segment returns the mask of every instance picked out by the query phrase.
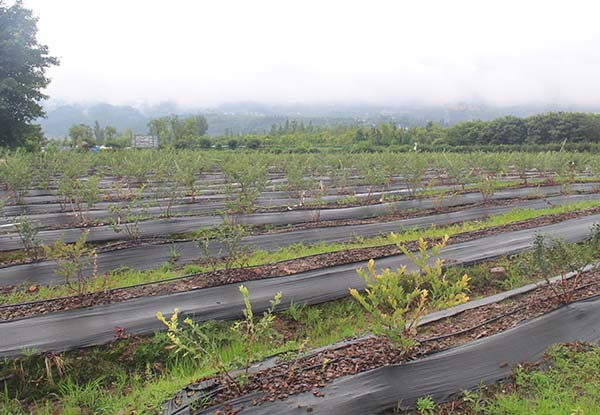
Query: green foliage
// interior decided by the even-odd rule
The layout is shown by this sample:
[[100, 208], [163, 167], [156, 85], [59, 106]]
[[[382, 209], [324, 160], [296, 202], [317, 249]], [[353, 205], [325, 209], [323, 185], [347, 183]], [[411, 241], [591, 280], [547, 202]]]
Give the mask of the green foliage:
[[600, 396], [598, 392], [600, 385], [600, 349], [597, 345], [573, 344], [571, 345], [556, 345], [550, 348], [547, 352], [548, 365], [543, 368], [521, 368], [516, 370], [514, 385], [508, 392], [503, 385], [496, 385], [491, 391], [483, 393], [483, 397], [470, 393], [467, 401], [473, 412], [488, 415], [574, 415], [597, 414], [600, 407]]
[[427, 171], [429, 164], [428, 156], [421, 154], [412, 154], [405, 159], [403, 163], [399, 166], [400, 172], [404, 179], [410, 193], [411, 197], [417, 197], [425, 174]]
[[264, 160], [251, 160], [242, 156], [235, 162], [225, 163], [222, 168], [227, 181], [225, 191], [228, 197], [227, 207], [233, 212], [248, 212], [254, 210], [256, 199], [265, 188], [267, 181], [267, 166]]
[[29, 9], [23, 7], [22, 1], [17, 1], [8, 6], [0, 1], [0, 54], [2, 61], [0, 68], [0, 147], [12, 147], [25, 146], [31, 148], [38, 146], [43, 137], [40, 133], [39, 127], [31, 125], [30, 122], [44, 115], [40, 101], [48, 97], [41, 92], [50, 81], [45, 72], [50, 67], [58, 64], [58, 60], [48, 55], [48, 47], [37, 42], [37, 19]]
[[232, 386], [237, 387], [238, 391], [241, 391], [238, 384], [230, 375], [229, 370], [225, 364], [219, 350], [227, 339], [219, 336], [215, 336], [215, 322], [209, 322], [201, 324], [195, 323], [191, 318], [186, 317], [183, 322], [186, 327], [182, 328], [179, 323], [179, 310], [175, 309], [170, 319], [166, 319], [161, 311], [157, 313], [157, 317], [167, 328], [167, 336], [174, 347], [175, 352], [191, 357], [201, 365], [210, 364], [226, 378]]
[[17, 151], [13, 156], [9, 156], [5, 159], [0, 161], [0, 181], [4, 183], [7, 189], [10, 193], [14, 204], [22, 204], [24, 196], [25, 197], [32, 183], [34, 170], [32, 168], [33, 161], [31, 156], [21, 151]]
[[110, 226], [116, 234], [124, 230], [131, 240], [139, 240], [142, 235], [142, 230], [139, 225], [140, 221], [145, 218], [145, 212], [146, 206], [142, 199], [142, 194], [145, 187], [143, 184], [138, 190], [131, 194], [125, 206], [119, 203], [109, 204], [108, 209], [109, 213], [111, 213]]
[[202, 171], [206, 162], [201, 155], [191, 154], [175, 160], [176, 173], [180, 180], [187, 190], [189, 196], [191, 196], [192, 202], [194, 202], [199, 189], [198, 188], [198, 176]]
[[243, 311], [244, 319], [235, 322], [231, 328], [234, 333], [244, 339], [244, 356], [243, 365], [245, 372], [245, 376], [247, 376], [251, 361], [254, 357], [253, 352], [257, 342], [263, 342], [272, 341], [277, 338], [277, 334], [273, 327], [273, 323], [275, 318], [274, 312], [276, 307], [280, 304], [282, 296], [281, 292], [277, 293], [274, 298], [270, 303], [270, 307], [266, 310], [260, 318], [256, 319], [254, 315], [250, 299], [249, 291], [244, 285], [240, 285], [239, 290], [243, 297], [245, 306]]
[[[468, 289], [469, 278], [466, 274], [457, 281], [449, 281], [443, 272], [441, 259], [437, 258], [435, 266], [431, 267], [428, 263], [431, 257], [428, 252], [428, 243], [421, 238], [419, 245], [419, 252], [415, 254], [410, 252], [403, 246], [398, 244], [399, 248], [412, 260], [417, 267], [416, 271], [408, 272], [406, 266], [400, 267], [394, 272], [389, 269], [385, 269], [380, 273], [375, 270], [375, 262], [370, 259], [367, 272], [360, 268], [358, 272], [367, 285], [363, 293], [351, 288], [350, 293], [372, 317], [371, 329], [375, 335], [384, 335], [407, 354], [415, 344], [415, 337], [420, 318], [432, 307], [448, 307], [466, 302], [468, 298], [465, 293]], [[448, 240], [447, 235], [442, 242], [433, 246], [431, 255], [437, 256]], [[397, 240], [396, 236], [392, 235], [392, 240]]]
[[161, 147], [172, 147], [181, 149], [186, 148], [195, 148], [202, 147], [202, 138], [206, 133], [208, 129], [208, 123], [205, 117], [201, 115], [190, 116], [182, 119], [175, 115], [152, 119], [148, 124], [149, 131], [153, 135], [159, 137]]
[[42, 243], [36, 239], [38, 232], [39, 234], [39, 229], [35, 226], [32, 220], [27, 216], [20, 216], [14, 226], [22, 242], [24, 247], [27, 254], [37, 256], [37, 248], [39, 248]]
[[[196, 240], [198, 247], [202, 250], [205, 260], [213, 266], [213, 270], [216, 270], [217, 265], [222, 265], [226, 271], [238, 267], [243, 267], [247, 265], [250, 255], [250, 249], [247, 245], [243, 243], [243, 239], [248, 233], [245, 227], [240, 224], [236, 224], [231, 217], [226, 216], [221, 224], [214, 228], [204, 235], [200, 235]], [[211, 254], [210, 247], [213, 240], [219, 244], [219, 248], [217, 252]]]
[[90, 126], [83, 124], [79, 124], [69, 127], [69, 137], [71, 141], [71, 146], [84, 149], [90, 147], [95, 144], [94, 131]]
[[[548, 242], [547, 238], [540, 234], [535, 236], [533, 246], [533, 265], [543, 277], [559, 302], [563, 304], [567, 304], [571, 302], [574, 294], [580, 284], [581, 276], [583, 269], [591, 262], [598, 252], [598, 228], [596, 225], [594, 237], [592, 243], [580, 245], [574, 244], [570, 244], [558, 238], [551, 238]], [[553, 283], [549, 279], [555, 276], [559, 276], [559, 280]], [[568, 273], [575, 273], [573, 277], [567, 278]]]
[[[86, 246], [87, 236], [90, 229], [85, 229], [78, 240], [72, 244], [66, 244], [63, 237], [49, 246], [43, 246], [47, 256], [55, 261], [58, 266], [55, 272], [64, 277], [66, 286], [76, 291], [78, 295], [84, 295], [88, 290], [88, 285], [96, 279], [96, 261], [97, 257], [95, 249], [92, 249]], [[87, 267], [92, 266], [91, 273], [88, 274]]]
[[418, 412], [422, 415], [432, 415], [434, 414], [436, 409], [436, 405], [431, 396], [426, 396], [424, 397], [419, 397], [417, 400], [416, 405]]
[[420, 318], [424, 314], [428, 294], [427, 290], [415, 286], [412, 290], [406, 288], [403, 282], [405, 275], [405, 268], [400, 268], [395, 273], [386, 268], [381, 274], [376, 273], [373, 259], [368, 264], [369, 275], [362, 270], [358, 270], [360, 276], [364, 279], [367, 286], [363, 295], [355, 289], [350, 289], [350, 293], [364, 308], [373, 318], [370, 328], [375, 335], [384, 335], [407, 353], [415, 344], [414, 337], [416, 333], [416, 327]]

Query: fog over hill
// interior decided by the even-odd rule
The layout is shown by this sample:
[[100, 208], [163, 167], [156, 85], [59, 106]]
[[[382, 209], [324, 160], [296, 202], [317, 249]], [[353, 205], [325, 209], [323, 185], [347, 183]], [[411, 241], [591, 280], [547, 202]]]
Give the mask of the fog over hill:
[[120, 131], [130, 128], [136, 133], [147, 133], [147, 124], [152, 118], [175, 114], [182, 116], [203, 113], [208, 119], [210, 135], [220, 135], [229, 132], [235, 134], [268, 131], [272, 124], [284, 123], [286, 119], [297, 119], [315, 125], [351, 124], [356, 123], [369, 125], [387, 121], [392, 121], [405, 126], [423, 125], [429, 121], [438, 122], [443, 125], [450, 125], [462, 121], [479, 119], [487, 120], [506, 115], [525, 116], [548, 111], [572, 111], [597, 112], [600, 108], [577, 106], [560, 106], [555, 104], [501, 107], [472, 103], [461, 103], [439, 106], [410, 105], [384, 106], [353, 104], [341, 105], [310, 105], [306, 104], [288, 105], [267, 104], [252, 102], [242, 102], [225, 104], [212, 108], [185, 108], [171, 102], [136, 107], [128, 105], [114, 105], [107, 103], [68, 103], [52, 101], [46, 103], [47, 118], [39, 120], [47, 136], [52, 138], [65, 137], [70, 126], [81, 123], [91, 125], [97, 120], [102, 126], [111, 125]]

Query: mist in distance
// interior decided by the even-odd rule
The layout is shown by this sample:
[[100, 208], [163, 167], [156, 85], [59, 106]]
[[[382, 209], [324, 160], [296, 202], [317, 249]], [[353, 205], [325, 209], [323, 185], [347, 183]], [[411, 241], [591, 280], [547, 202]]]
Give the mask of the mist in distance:
[[39, 18], [39, 40], [50, 46], [50, 53], [61, 58], [61, 65], [49, 71], [53, 80], [47, 92], [57, 102], [104, 102], [142, 107], [170, 100], [183, 108], [216, 107], [226, 103], [248, 101], [285, 105], [296, 104], [438, 105], [461, 102], [472, 102], [498, 106], [554, 104], [583, 106], [596, 104], [600, 95], [600, 26], [596, 23], [600, 6], [590, 1], [559, 2], [555, 1], [420, 1], [261, 1], [107, 0], [24, 0]]

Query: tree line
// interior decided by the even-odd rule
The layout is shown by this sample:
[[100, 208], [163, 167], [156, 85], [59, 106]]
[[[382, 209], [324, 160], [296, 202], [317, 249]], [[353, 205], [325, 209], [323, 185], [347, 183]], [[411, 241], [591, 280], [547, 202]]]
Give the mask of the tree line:
[[[329, 127], [307, 127], [297, 121], [289, 121], [283, 124], [273, 126], [268, 133], [239, 136], [241, 140], [247, 140], [251, 138], [260, 142], [263, 148], [277, 148], [316, 149], [326, 147], [333, 147], [361, 151], [376, 151], [391, 149], [402, 151], [423, 149], [428, 151], [477, 149], [492, 150], [500, 148], [527, 150], [556, 150], [563, 147], [575, 150], [590, 150], [600, 143], [600, 115], [592, 113], [564, 112], [549, 112], [526, 117], [505, 116], [489, 121], [467, 121], [444, 127], [438, 123], [429, 121], [423, 126], [405, 126], [391, 122], [368, 126], [358, 124]], [[226, 143], [231, 137], [219, 137], [215, 141]]]

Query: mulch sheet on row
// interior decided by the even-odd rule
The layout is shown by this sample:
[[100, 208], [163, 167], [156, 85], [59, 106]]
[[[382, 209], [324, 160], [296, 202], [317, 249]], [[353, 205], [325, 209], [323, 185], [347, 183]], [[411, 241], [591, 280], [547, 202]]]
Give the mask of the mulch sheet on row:
[[[202, 384], [209, 385], [214, 384], [212, 398], [204, 407], [226, 402], [234, 398], [254, 392], [262, 392], [262, 396], [251, 403], [259, 406], [262, 402], [285, 399], [294, 394], [311, 391], [316, 396], [324, 396], [321, 390], [326, 384], [339, 377], [352, 375], [386, 365], [397, 364], [412, 360], [509, 329], [526, 320], [539, 316], [559, 307], [561, 304], [546, 284], [528, 293], [497, 303], [465, 311], [453, 317], [434, 322], [421, 327], [418, 337], [419, 344], [407, 357], [384, 338], [370, 337], [359, 339], [347, 345], [303, 357], [291, 362], [282, 362], [273, 367], [250, 374], [248, 383], [242, 386], [242, 394], [223, 377], [199, 380]], [[574, 295], [573, 300], [589, 297], [600, 293], [600, 272], [586, 272], [581, 278], [579, 288]], [[221, 414], [237, 414], [242, 408], [228, 406]]]
[[[0, 308], [0, 321], [5, 321], [48, 313], [88, 307], [119, 302], [141, 297], [155, 296], [253, 280], [291, 275], [302, 272], [400, 254], [395, 244], [372, 248], [360, 248], [312, 256], [260, 266], [229, 270], [218, 270], [161, 283], [102, 291], [80, 296], [72, 296], [27, 304], [4, 306]], [[491, 235], [538, 227], [584, 216], [600, 213], [600, 207], [581, 211], [546, 216], [526, 221], [455, 235], [449, 240], [450, 245]], [[410, 250], [417, 250], [417, 242], [404, 244]]]

